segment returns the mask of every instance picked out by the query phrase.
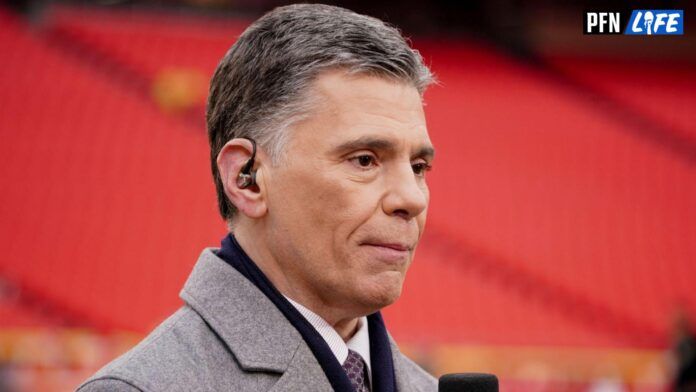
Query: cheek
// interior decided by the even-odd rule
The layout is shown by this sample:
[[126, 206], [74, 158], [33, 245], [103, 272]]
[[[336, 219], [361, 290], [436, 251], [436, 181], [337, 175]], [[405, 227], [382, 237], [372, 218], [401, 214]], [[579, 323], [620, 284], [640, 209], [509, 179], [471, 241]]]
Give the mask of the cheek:
[[327, 235], [336, 230], [350, 218], [351, 204], [350, 191], [343, 186], [336, 179], [318, 178], [314, 178], [312, 182], [305, 187], [299, 197], [306, 201], [306, 223], [311, 229], [318, 230], [325, 230]]
[[339, 225], [349, 219], [351, 215], [351, 210], [355, 208], [352, 198], [353, 192], [337, 178], [329, 175], [316, 176], [317, 170], [296, 173], [288, 173], [283, 176], [283, 181], [269, 199], [272, 204], [272, 214], [278, 211], [282, 214], [284, 223], [293, 227], [300, 228], [310, 233], [325, 232], [329, 234]]
[[310, 189], [309, 187], [304, 197], [310, 200], [312, 215], [316, 223], [322, 225], [333, 225], [342, 222], [349, 214], [351, 206], [350, 190], [341, 185], [340, 181], [333, 179], [319, 178]]

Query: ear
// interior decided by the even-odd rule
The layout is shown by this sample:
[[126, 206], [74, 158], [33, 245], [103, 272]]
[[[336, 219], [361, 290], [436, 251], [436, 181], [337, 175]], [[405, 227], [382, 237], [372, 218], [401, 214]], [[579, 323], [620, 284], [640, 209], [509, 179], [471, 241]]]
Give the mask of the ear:
[[236, 207], [240, 213], [250, 218], [258, 219], [265, 215], [267, 211], [267, 206], [265, 196], [265, 190], [260, 187], [261, 181], [262, 169], [265, 157], [260, 149], [257, 150], [254, 167], [251, 172], [256, 171], [256, 184], [245, 188], [240, 188], [237, 184], [237, 179], [242, 169], [251, 157], [253, 149], [252, 143], [248, 139], [240, 138], [235, 138], [226, 143], [218, 155], [216, 161], [221, 180], [227, 197]]

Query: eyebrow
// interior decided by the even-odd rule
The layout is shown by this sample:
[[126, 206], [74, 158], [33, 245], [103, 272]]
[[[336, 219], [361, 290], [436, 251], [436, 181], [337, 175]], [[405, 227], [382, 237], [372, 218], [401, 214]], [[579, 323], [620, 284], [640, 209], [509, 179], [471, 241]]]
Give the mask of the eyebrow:
[[[335, 147], [331, 151], [335, 154], [341, 154], [360, 149], [368, 149], [385, 151], [390, 152], [395, 152], [397, 148], [396, 144], [392, 141], [387, 139], [371, 136], [365, 136], [345, 142]], [[435, 151], [433, 147], [429, 145], [423, 145], [417, 149], [411, 158], [425, 158], [434, 159]]]

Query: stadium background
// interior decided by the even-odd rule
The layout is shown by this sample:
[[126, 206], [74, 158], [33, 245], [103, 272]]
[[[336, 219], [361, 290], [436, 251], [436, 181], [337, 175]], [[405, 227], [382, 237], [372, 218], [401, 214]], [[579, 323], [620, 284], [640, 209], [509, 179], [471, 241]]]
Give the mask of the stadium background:
[[[406, 352], [437, 375], [448, 372], [483, 371], [499, 374], [503, 391], [660, 391], [669, 388], [677, 364], [671, 348], [689, 327], [682, 321], [696, 316], [696, 52], [689, 18], [694, 10], [679, 2], [660, 2], [660, 8], [685, 8], [685, 37], [582, 36], [583, 9], [627, 7], [625, 2], [585, 2], [560, 5], [549, 1], [496, 0], [463, 3], [406, 1], [396, 4], [355, 1], [338, 4], [398, 24], [442, 82], [426, 93], [426, 116], [438, 156], [429, 178], [432, 196], [427, 228], [399, 302], [384, 311], [387, 324]], [[203, 117], [209, 77], [222, 56], [250, 21], [281, 2], [268, 0], [202, 1], [6, 2], [0, 9], [0, 391], [70, 390], [89, 374], [127, 349], [181, 304], [177, 294], [203, 246], [217, 246], [226, 229], [217, 214]]]

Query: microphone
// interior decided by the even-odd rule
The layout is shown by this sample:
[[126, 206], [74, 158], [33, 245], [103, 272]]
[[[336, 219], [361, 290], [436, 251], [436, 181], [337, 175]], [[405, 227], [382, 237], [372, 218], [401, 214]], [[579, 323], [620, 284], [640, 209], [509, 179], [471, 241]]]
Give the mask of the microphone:
[[438, 392], [499, 392], [498, 381], [496, 375], [481, 373], [457, 373], [444, 375], [439, 379]]

